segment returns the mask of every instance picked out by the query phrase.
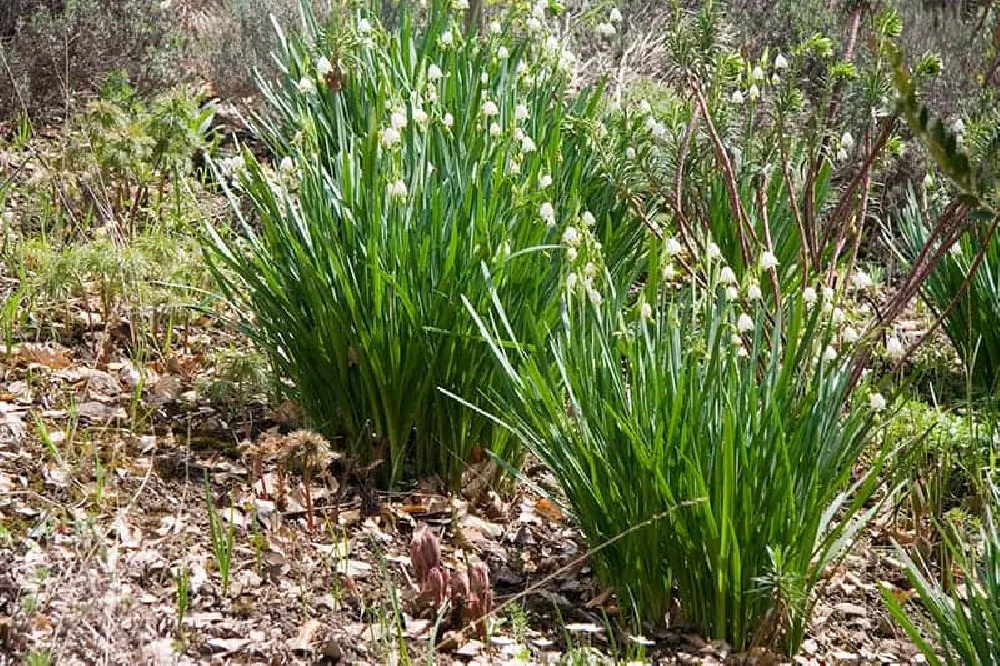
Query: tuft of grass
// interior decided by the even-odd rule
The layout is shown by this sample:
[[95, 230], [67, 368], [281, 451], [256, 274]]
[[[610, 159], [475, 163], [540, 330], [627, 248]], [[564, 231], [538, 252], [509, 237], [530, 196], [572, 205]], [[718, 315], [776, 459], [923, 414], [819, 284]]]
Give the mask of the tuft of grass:
[[[993, 233], [988, 237], [989, 225], [975, 225], [945, 254], [923, 284], [921, 294], [936, 317], [943, 317], [943, 328], [977, 385], [988, 390], [995, 387], [1000, 371], [1000, 331], [995, 324], [1000, 318], [1000, 235]], [[919, 197], [911, 187], [907, 203], [898, 218], [900, 240], [896, 251], [906, 260], [912, 260], [932, 233], [925, 220], [931, 217], [929, 210], [935, 204]], [[975, 272], [962, 293], [966, 277], [974, 267]], [[982, 250], [982, 260], [976, 268], [973, 263]]]
[[913, 613], [908, 613], [890, 589], [882, 587], [881, 592], [890, 614], [919, 648], [930, 664], [981, 666], [1000, 663], [1000, 545], [1000, 535], [995, 516], [1000, 504], [1000, 490], [994, 487], [992, 501], [979, 536], [979, 551], [958, 539], [946, 537], [946, 544], [963, 579], [947, 590], [929, 574], [921, 559], [914, 560], [901, 548], [897, 547], [898, 554], [905, 566], [906, 577], [917, 593], [930, 618], [932, 630], [943, 654], [942, 656], [921, 632]]
[[211, 488], [206, 475], [205, 484], [205, 498], [208, 516], [209, 527], [212, 549], [221, 579], [221, 592], [224, 597], [228, 595], [233, 550], [234, 534], [235, 529], [231, 521], [225, 524], [213, 502]]
[[[235, 192], [230, 193], [241, 221], [236, 239], [211, 228], [205, 248], [225, 293], [247, 315], [246, 328], [292, 386], [313, 427], [332, 439], [362, 443], [356, 452], [364, 460], [385, 459], [390, 484], [407, 475], [437, 475], [455, 487], [474, 448], [490, 448], [517, 464], [520, 446], [478, 414], [440, 395], [439, 386], [467, 396], [496, 383], [492, 355], [460, 302], [463, 297], [484, 308], [494, 292], [506, 303], [510, 324], [523, 333], [557, 320], [560, 265], [568, 257], [582, 265], [590, 260], [590, 248], [602, 245], [610, 271], [628, 281], [641, 248], [642, 228], [610, 186], [598, 138], [611, 131], [601, 123], [600, 89], [570, 96], [565, 46], [544, 46], [515, 34], [512, 22], [480, 38], [463, 32], [464, 18], [443, 0], [434, 0], [426, 12], [406, 8], [398, 31], [383, 30], [377, 15], [358, 12], [333, 25], [320, 26], [305, 7], [301, 33], [280, 37], [279, 59], [286, 73], [276, 84], [262, 84], [270, 112], [258, 124], [280, 158], [276, 172], [246, 154], [219, 166], [231, 172], [255, 219], [244, 216]], [[561, 243], [569, 228], [573, 244]]]
[[[519, 344], [500, 304], [476, 316], [482, 333], [488, 339], [508, 384], [490, 395], [492, 414], [550, 468], [566, 494], [590, 545], [604, 544], [623, 529], [665, 513], [665, 517], [621, 539], [595, 556], [596, 570], [641, 622], [661, 620], [677, 594], [684, 615], [709, 638], [727, 639], [737, 650], [760, 645], [794, 654], [801, 643], [824, 568], [843, 555], [875, 508], [864, 508], [879, 485], [878, 474], [886, 459], [885, 448], [875, 445], [868, 471], [853, 481], [854, 466], [867, 446], [876, 419], [862, 393], [852, 398], [849, 350], [836, 354], [836, 327], [822, 301], [811, 304], [799, 293], [783, 294], [780, 310], [726, 292], [719, 259], [705, 259], [697, 275], [666, 287], [651, 280], [632, 301], [591, 277], [570, 274], [559, 325], [549, 335], [552, 362]], [[872, 405], [881, 410], [884, 400], [873, 394]]]

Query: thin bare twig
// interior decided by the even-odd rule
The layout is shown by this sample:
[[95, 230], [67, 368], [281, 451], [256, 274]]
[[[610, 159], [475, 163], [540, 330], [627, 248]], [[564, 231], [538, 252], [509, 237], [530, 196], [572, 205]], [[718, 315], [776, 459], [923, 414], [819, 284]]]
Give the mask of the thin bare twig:
[[[680, 503], [670, 509], [656, 514], [620, 532], [606, 541], [578, 556], [565, 565], [550, 573], [537, 582], [515, 595], [487, 613], [467, 623], [459, 631], [463, 633], [491, 615], [495, 615], [544, 587], [553, 580], [586, 561], [593, 555], [609, 547], [629, 535], [667, 517], [678, 510], [706, 502], [708, 498], [699, 498]], [[436, 649], [442, 649], [440, 642]]]

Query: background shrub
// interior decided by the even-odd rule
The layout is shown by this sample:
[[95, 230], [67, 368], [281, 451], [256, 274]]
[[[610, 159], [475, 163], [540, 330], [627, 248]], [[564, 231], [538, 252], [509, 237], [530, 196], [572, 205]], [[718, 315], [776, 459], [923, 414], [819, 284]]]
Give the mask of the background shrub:
[[63, 111], [78, 94], [91, 94], [99, 88], [107, 72], [115, 70], [125, 71], [130, 81], [142, 92], [158, 90], [184, 78], [177, 59], [184, 42], [171, 13], [159, 0], [122, 0], [115, 2], [96, 0], [64, 0], [60, 2], [26, 2], [21, 0], [6, 9], [6, 34], [1, 45], [6, 65], [2, 74], [3, 85], [11, 94], [0, 94], [0, 117], [9, 117], [16, 112], [25, 111], [36, 118]]

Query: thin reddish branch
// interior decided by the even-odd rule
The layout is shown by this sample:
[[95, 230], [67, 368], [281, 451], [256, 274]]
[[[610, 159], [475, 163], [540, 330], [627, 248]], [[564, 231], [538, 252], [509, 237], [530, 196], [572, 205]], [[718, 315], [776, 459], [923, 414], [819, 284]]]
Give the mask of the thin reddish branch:
[[719, 162], [730, 203], [731, 210], [736, 218], [738, 234], [745, 261], [748, 265], [751, 260], [751, 255], [745, 232], [749, 225], [748, 217], [741, 200], [732, 163], [711, 118], [705, 99], [698, 85], [694, 83], [692, 88], [706, 123], [706, 127], [715, 149], [717, 159]]
[[980, 248], [955, 295], [946, 308], [935, 320], [932, 325], [913, 343], [907, 348], [903, 356], [894, 363], [893, 372], [897, 371], [905, 360], [912, 355], [943, 322], [952, 312], [969, 286], [990, 247], [990, 243], [1000, 223], [1000, 217], [996, 217], [993, 222]]

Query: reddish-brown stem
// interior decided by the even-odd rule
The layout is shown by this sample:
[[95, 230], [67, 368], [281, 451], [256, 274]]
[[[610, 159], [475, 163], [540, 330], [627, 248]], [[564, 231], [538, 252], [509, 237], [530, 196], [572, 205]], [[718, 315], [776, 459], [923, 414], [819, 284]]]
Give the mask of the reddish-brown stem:
[[1000, 222], [1000, 215], [993, 221], [979, 251], [975, 257], [960, 286], [949, 304], [936, 318], [932, 325], [913, 343], [907, 349], [903, 356], [894, 363], [893, 372], [897, 371], [905, 360], [912, 355], [943, 322], [952, 312], [969, 286], [990, 247], [991, 241]]
[[306, 465], [303, 475], [305, 500], [306, 504], [307, 520], [307, 528], [311, 533], [314, 529], [314, 521], [313, 504], [311, 496], [311, 469], [309, 465]]
[[745, 261], [748, 265], [752, 257], [746, 236], [746, 231], [749, 226], [748, 217], [741, 200], [732, 163], [711, 118], [705, 99], [698, 85], [694, 84], [692, 88], [697, 100], [698, 105], [705, 119], [706, 127], [715, 149], [716, 156], [720, 166], [730, 202], [730, 206], [733, 214], [736, 218], [738, 235]]
[[810, 257], [812, 250], [810, 236], [802, 218], [802, 214], [798, 204], [798, 196], [795, 191], [791, 175], [786, 145], [779, 137], [779, 142], [782, 164], [782, 173], [795, 221], [798, 228], [801, 241], [800, 250], [804, 279], [809, 275]]

